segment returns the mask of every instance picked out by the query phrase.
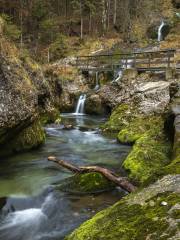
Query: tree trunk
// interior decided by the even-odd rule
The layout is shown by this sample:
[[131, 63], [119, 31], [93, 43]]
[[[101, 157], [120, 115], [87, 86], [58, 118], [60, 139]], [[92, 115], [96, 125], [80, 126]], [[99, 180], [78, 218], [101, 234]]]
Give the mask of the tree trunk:
[[116, 25], [117, 17], [117, 0], [114, 0], [114, 8], [113, 21], [113, 22], [114, 27]]
[[106, 7], [105, 0], [102, 0], [102, 22], [103, 36], [106, 32], [107, 27], [106, 23], [107, 25], [106, 16], [107, 18], [106, 13]]
[[83, 23], [84, 25], [83, 20], [83, 5], [82, 0], [80, 2], [80, 9], [81, 23], [81, 39], [83, 39]]

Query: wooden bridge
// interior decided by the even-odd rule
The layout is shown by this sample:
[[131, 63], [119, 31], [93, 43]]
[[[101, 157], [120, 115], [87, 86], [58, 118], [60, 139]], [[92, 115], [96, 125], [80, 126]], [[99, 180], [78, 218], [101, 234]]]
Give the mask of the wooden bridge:
[[79, 69], [83, 71], [104, 72], [113, 72], [115, 73], [116, 71], [131, 68], [137, 69], [138, 72], [155, 71], [165, 71], [166, 69], [171, 67], [180, 70], [180, 65], [178, 66], [175, 62], [174, 58], [176, 51], [175, 49], [168, 49], [166, 50], [156, 51], [142, 52], [138, 52], [118, 54], [95, 55], [89, 56], [81, 56], [77, 57], [76, 61], [76, 65]]

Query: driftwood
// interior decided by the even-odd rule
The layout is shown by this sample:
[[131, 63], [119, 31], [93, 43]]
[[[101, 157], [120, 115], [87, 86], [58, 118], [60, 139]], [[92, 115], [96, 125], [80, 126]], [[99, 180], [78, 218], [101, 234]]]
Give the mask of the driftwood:
[[63, 167], [73, 172], [74, 173], [84, 174], [85, 173], [96, 172], [101, 174], [106, 178], [122, 188], [123, 189], [129, 192], [134, 192], [136, 189], [136, 187], [126, 179], [127, 178], [117, 176], [115, 173], [108, 169], [97, 166], [76, 166], [69, 163], [63, 160], [60, 160], [53, 156], [51, 156], [47, 158], [49, 159], [47, 160], [54, 162]]

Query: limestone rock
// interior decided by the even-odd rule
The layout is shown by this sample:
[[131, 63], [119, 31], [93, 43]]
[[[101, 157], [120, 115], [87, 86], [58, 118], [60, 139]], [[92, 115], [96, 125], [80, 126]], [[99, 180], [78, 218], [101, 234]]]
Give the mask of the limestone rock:
[[0, 146], [1, 150], [0, 155], [10, 154], [13, 152], [18, 152], [35, 147], [43, 143], [45, 135], [40, 122], [41, 115], [46, 115], [46, 120], [51, 114], [51, 117], [57, 118], [57, 113], [55, 108], [57, 92], [55, 92], [53, 88], [55, 84], [52, 80], [51, 83], [51, 87], [48, 81], [44, 76], [40, 67], [28, 57], [22, 59], [18, 51], [14, 45], [2, 36], [0, 36], [1, 46], [7, 46], [1, 49], [0, 62]]

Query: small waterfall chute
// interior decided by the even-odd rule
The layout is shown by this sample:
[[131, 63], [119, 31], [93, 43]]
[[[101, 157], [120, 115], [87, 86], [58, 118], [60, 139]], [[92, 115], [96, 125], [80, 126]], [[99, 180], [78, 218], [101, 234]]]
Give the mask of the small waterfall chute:
[[[118, 81], [122, 78], [124, 70], [127, 69], [128, 69], [132, 68], [133, 64], [133, 60], [131, 59], [123, 60], [125, 59], [121, 60], [121, 65], [120, 69], [117, 70], [115, 78], [113, 81], [113, 82], [117, 82]], [[127, 64], [126, 62], [127, 60]]]
[[96, 79], [96, 84], [94, 89], [95, 91], [99, 90], [100, 86], [99, 79], [99, 73], [97, 72], [95, 73]]
[[158, 29], [158, 40], [159, 42], [163, 40], [162, 30], [165, 25], [166, 25], [164, 21], [162, 21], [161, 24]]
[[83, 115], [84, 114], [84, 110], [86, 98], [86, 94], [81, 94], [83, 95], [80, 95], [76, 108], [75, 114], [78, 115]]

